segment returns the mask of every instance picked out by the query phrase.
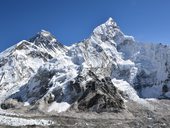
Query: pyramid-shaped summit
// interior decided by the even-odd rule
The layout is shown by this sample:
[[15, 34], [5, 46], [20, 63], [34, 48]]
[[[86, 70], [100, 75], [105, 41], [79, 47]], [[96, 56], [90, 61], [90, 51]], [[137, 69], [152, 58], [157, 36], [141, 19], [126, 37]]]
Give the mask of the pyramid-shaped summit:
[[28, 40], [31, 42], [40, 47], [44, 47], [50, 49], [59, 48], [63, 48], [63, 45], [49, 32], [45, 30], [42, 30], [35, 35], [35, 36]]
[[114, 21], [112, 17], [111, 17], [104, 23], [109, 26], [117, 27], [117, 23]]

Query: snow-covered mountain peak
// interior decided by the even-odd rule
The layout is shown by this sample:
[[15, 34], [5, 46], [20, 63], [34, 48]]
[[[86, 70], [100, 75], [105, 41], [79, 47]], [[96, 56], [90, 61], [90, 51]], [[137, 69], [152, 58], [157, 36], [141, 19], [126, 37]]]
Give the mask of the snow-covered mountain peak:
[[43, 29], [38, 33], [41, 35], [46, 37], [51, 36], [51, 33]]
[[60, 43], [50, 32], [43, 30], [41, 30], [41, 31], [37, 33], [34, 37], [33, 37], [28, 41], [42, 49], [42, 50], [46, 50], [45, 51], [52, 54], [52, 56], [58, 55], [58, 53], [62, 53], [66, 51], [67, 50], [65, 46]]
[[50, 32], [43, 30], [42, 30], [39, 32], [33, 37], [29, 40], [31, 42], [38, 46], [39, 46], [43, 47], [41, 46], [47, 47], [52, 46], [56, 47], [54, 46], [62, 46], [62, 44], [57, 41], [57, 40]]
[[108, 42], [115, 45], [116, 46], [128, 43], [133, 43], [135, 42], [134, 37], [125, 35], [121, 30], [115, 21], [110, 17], [106, 22], [100, 25], [94, 29], [92, 36], [93, 40], [95, 37], [97, 40], [101, 39], [99, 40], [106, 43], [107, 42]]
[[116, 22], [111, 18], [110, 17], [107, 21], [97, 27], [93, 30], [93, 34], [92, 34], [91, 38], [97, 42], [99, 44], [103, 43], [102, 42], [106, 44], [113, 45], [117, 46], [118, 45], [125, 41], [127, 39], [123, 32], [120, 29]]
[[57, 42], [57, 41], [53, 35], [49, 32], [44, 30], [41, 30], [41, 31], [37, 33], [34, 37], [29, 40], [31, 42], [35, 43], [36, 45], [43, 42], [44, 41], [47, 43], [52, 43]]
[[110, 17], [105, 23], [108, 27], [109, 26], [118, 27], [117, 24], [113, 19], [113, 18]]
[[93, 33], [96, 34], [101, 35], [105, 35], [105, 36], [109, 34], [109, 33], [113, 33], [115, 30], [120, 31], [118, 26], [116, 22], [111, 18], [109, 18], [106, 22], [100, 25], [94, 29]]

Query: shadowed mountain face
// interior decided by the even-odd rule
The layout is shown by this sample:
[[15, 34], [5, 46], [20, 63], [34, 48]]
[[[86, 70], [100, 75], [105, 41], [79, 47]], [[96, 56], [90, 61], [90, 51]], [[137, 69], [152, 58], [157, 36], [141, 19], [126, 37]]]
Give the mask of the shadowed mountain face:
[[14, 108], [32, 107], [40, 111], [49, 112], [53, 111], [60, 112], [67, 111], [70, 107], [70, 110], [85, 111], [94, 111], [98, 112], [109, 111], [118, 111], [125, 108], [124, 100], [137, 102], [142, 104], [147, 101], [141, 98], [169, 98], [170, 94], [169, 90], [170, 86], [170, 47], [162, 44], [147, 44], [136, 42], [133, 37], [125, 35], [113, 20], [114, 19], [110, 18], [105, 23], [95, 28], [93, 32], [89, 38], [83, 41], [68, 47], [63, 45], [50, 33], [44, 30], [40, 32], [28, 41], [23, 40], [0, 54], [0, 100], [2, 104], [1, 107], [5, 109], [11, 108], [16, 109]]
[[61, 48], [61, 49], [65, 47], [60, 43], [60, 42], [56, 40], [54, 36], [49, 32], [44, 30], [41, 30], [41, 32], [37, 33], [34, 37], [29, 40], [31, 42], [38, 46], [48, 48], [50, 50], [54, 50], [54, 48]]

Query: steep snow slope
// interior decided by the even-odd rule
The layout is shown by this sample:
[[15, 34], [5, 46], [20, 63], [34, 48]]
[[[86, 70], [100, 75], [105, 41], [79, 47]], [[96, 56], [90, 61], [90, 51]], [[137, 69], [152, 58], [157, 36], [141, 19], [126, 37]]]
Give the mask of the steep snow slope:
[[170, 78], [169, 80], [170, 71], [169, 73], [170, 65], [170, 59], [169, 61], [170, 53], [170, 47], [165, 45], [159, 44], [149, 44], [137, 43], [125, 42], [121, 42], [123, 43], [118, 46], [118, 51], [120, 51], [124, 54], [124, 58], [125, 60], [128, 59], [132, 60], [135, 64], [138, 70], [137, 74], [135, 78], [131, 83], [135, 88], [138, 92], [141, 97], [150, 98], [158, 97], [167, 95], [166, 92], [162, 92], [163, 90], [162, 91], [163, 86], [168, 88], [170, 87], [169, 84]]
[[[170, 75], [169, 72], [169, 51], [170, 47], [159, 44], [144, 44], [136, 42], [133, 37], [124, 35], [111, 17], [105, 23], [95, 28], [91, 36], [87, 39], [81, 42], [74, 44], [69, 47], [64, 46], [60, 43], [48, 32], [43, 30], [34, 37], [28, 41], [23, 41], [0, 54], [0, 62], [1, 68], [0, 83], [2, 92], [1, 97], [6, 98], [6, 100], [3, 105], [4, 109], [10, 106], [14, 108], [17, 106], [16, 102], [23, 103], [23, 106], [38, 106], [39, 110], [46, 111], [55, 111], [60, 112], [67, 109], [71, 106], [74, 106], [77, 100], [88, 92], [88, 82], [97, 80], [101, 81], [106, 77], [112, 79], [113, 86], [117, 87], [121, 91], [123, 92], [122, 97], [128, 100], [132, 100], [136, 102], [145, 103], [138, 97], [152, 97], [157, 98], [170, 96], [168, 91]], [[102, 84], [102, 89], [107, 90], [105, 84]], [[106, 93], [102, 92], [102, 96], [109, 97]], [[93, 76], [89, 75], [89, 71], [96, 75]], [[11, 98], [18, 100], [11, 103]], [[100, 87], [99, 90], [94, 89], [93, 91], [101, 92]], [[103, 82], [96, 82], [100, 85]], [[106, 106], [107, 102], [103, 101]], [[56, 111], [55, 104], [58, 109]], [[90, 95], [95, 94], [90, 92]], [[101, 101], [95, 101], [99, 103]], [[89, 84], [93, 87], [94, 85]]]

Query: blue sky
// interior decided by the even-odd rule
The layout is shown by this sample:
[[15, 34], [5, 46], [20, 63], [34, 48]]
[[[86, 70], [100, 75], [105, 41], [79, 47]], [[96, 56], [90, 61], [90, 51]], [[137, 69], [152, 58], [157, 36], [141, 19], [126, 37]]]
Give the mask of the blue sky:
[[75, 42], [88, 38], [94, 28], [104, 22], [111, 16], [117, 23], [125, 34], [134, 36], [136, 40], [140, 41], [153, 42], [170, 43], [170, 0], [0, 0], [0, 51], [1, 51], [18, 42], [24, 39], [28, 39], [34, 35], [42, 29], [49, 31], [61, 42], [66, 45], [69, 45]]

